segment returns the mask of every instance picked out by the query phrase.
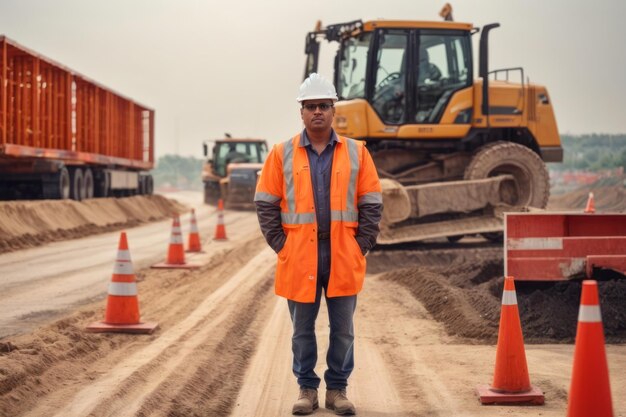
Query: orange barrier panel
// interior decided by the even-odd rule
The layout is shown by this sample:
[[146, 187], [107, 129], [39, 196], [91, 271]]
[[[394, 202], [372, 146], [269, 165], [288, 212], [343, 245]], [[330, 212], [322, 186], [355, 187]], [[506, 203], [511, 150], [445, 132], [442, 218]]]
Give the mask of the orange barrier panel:
[[622, 274], [626, 271], [626, 214], [593, 214], [544, 212], [546, 213], [505, 213], [504, 255], [505, 259], [505, 274], [515, 276], [518, 281], [544, 281], [589, 278], [594, 268], [610, 269]]

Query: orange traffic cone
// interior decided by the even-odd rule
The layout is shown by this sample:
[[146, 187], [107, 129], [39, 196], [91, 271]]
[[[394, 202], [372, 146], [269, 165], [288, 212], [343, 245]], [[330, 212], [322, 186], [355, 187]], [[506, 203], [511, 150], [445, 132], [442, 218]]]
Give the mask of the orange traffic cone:
[[105, 316], [104, 322], [96, 322], [89, 325], [86, 329], [91, 332], [115, 332], [138, 333], [152, 333], [158, 325], [157, 323], [141, 323], [140, 318], [137, 295], [137, 287], [129, 250], [127, 240], [126, 233], [122, 232], [120, 237], [117, 256], [111, 282], [109, 286]]
[[574, 356], [574, 361], [567, 413], [567, 417], [584, 417], [588, 416], [601, 417], [613, 417], [613, 412], [609, 378], [598, 293], [596, 281], [592, 280], [583, 281]]
[[224, 222], [224, 218], [223, 214], [224, 204], [222, 199], [218, 200], [217, 222], [214, 239], [218, 241], [227, 240]]
[[191, 209], [191, 223], [189, 236], [188, 243], [188, 248], [187, 252], [202, 252], [202, 248], [195, 214], [195, 209]]
[[531, 386], [528, 372], [521, 326], [513, 277], [505, 277], [498, 337], [494, 378], [491, 387], [483, 385], [476, 387], [482, 404], [505, 403], [529, 403], [537, 405], [544, 404], [544, 396], [541, 390]]
[[168, 248], [167, 260], [165, 262], [152, 265], [151, 268], [164, 269], [192, 269], [199, 268], [199, 265], [191, 264], [185, 262], [185, 257], [184, 253], [183, 240], [180, 224], [179, 216], [174, 214], [170, 242]]
[[595, 213], [595, 207], [594, 196], [593, 192], [590, 192], [589, 195], [584, 213]]

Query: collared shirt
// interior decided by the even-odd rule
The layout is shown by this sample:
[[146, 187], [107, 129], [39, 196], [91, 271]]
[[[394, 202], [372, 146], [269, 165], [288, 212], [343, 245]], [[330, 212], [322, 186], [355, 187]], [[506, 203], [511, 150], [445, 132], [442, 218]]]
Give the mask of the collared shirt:
[[[314, 151], [305, 131], [302, 132], [300, 146], [306, 147], [311, 167], [311, 179], [316, 191], [314, 195], [314, 201], [316, 208], [316, 218], [320, 232], [330, 232], [330, 204], [329, 200], [331, 171], [334, 146], [341, 140], [333, 130], [332, 135], [327, 147], [320, 156]], [[279, 202], [273, 203], [260, 200], [255, 202], [259, 222], [262, 232], [268, 243], [277, 253], [282, 249], [285, 243], [286, 237], [281, 220], [281, 208]], [[382, 203], [367, 203], [358, 206], [359, 213], [357, 233], [355, 237], [364, 254], [374, 246], [379, 232], [379, 225], [383, 207]], [[317, 176], [313, 173], [319, 171], [318, 163], [322, 168], [322, 173], [327, 167], [327, 177], [321, 176], [321, 199], [318, 195]], [[330, 240], [325, 240], [325, 245], [320, 246], [320, 253], [325, 252], [325, 248], [330, 246]], [[319, 204], [318, 199], [327, 202]], [[326, 214], [320, 212], [320, 206]], [[325, 264], [320, 258], [318, 262]], [[320, 164], [320, 160], [327, 161]]]
[[306, 129], [303, 129], [299, 146], [306, 148], [310, 166], [310, 170], [312, 183], [316, 216], [318, 227], [320, 233], [330, 232], [330, 188], [332, 164], [335, 144], [339, 141], [334, 130], [331, 130], [331, 136], [329, 142], [320, 154], [315, 151], [306, 133]]

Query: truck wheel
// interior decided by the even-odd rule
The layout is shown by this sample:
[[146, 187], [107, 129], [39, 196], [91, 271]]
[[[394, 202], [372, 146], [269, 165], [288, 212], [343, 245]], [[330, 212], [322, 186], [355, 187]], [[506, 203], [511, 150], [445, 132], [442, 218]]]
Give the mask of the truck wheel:
[[61, 167], [57, 173], [47, 175], [43, 180], [42, 186], [43, 196], [44, 199], [68, 199], [70, 196], [70, 176], [66, 167]]
[[530, 206], [538, 208], [546, 208], [548, 201], [550, 188], [548, 171], [545, 164], [537, 154], [525, 146], [514, 143], [501, 141], [478, 150], [465, 171], [465, 179], [480, 179], [505, 174], [513, 175], [515, 184], [506, 188], [507, 183], [503, 183], [502, 196], [504, 202], [513, 206]]
[[82, 169], [78, 168], [74, 168], [70, 174], [71, 183], [70, 192], [72, 200], [80, 201], [84, 199], [85, 195], [84, 177]]
[[144, 195], [152, 195], [154, 191], [154, 183], [153, 178], [151, 175], [147, 175], [144, 179]]
[[84, 187], [84, 198], [86, 199], [90, 199], [94, 197], [94, 179], [93, 174], [91, 169], [87, 168], [84, 171], [83, 177]]
[[464, 236], [465, 235], [456, 235], [452, 236], [447, 236], [447, 239], [449, 243], [456, 243], [461, 240]]
[[217, 205], [219, 197], [221, 199], [221, 192], [220, 194], [219, 184], [215, 182], [204, 182], [204, 200], [205, 204], [212, 205]]
[[110, 177], [106, 171], [98, 171], [94, 177], [95, 181], [94, 182], [94, 195], [97, 197], [107, 198], [110, 194]]

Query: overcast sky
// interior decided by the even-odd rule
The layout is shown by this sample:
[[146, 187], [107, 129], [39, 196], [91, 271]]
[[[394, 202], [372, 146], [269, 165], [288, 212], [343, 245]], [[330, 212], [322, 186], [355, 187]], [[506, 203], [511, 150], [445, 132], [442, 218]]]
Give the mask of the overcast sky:
[[[318, 19], [327, 24], [362, 19], [440, 20], [438, 13], [445, 1], [347, 0], [231, 0], [218, 2], [205, 0], [53, 0], [0, 0], [0, 32], [11, 39], [141, 103], [156, 110], [156, 155], [171, 153], [201, 157], [203, 140], [222, 136], [225, 131], [235, 136], [266, 138], [271, 143], [284, 140], [302, 128], [296, 97], [304, 66], [304, 37]], [[560, 132], [578, 134], [591, 132], [626, 133], [626, 24], [626, 0], [460, 0], [452, 3], [455, 20], [481, 26], [496, 21], [502, 26], [491, 34], [490, 68], [523, 66], [530, 81], [547, 86], [555, 108]], [[319, 68], [322, 74], [332, 77], [332, 68]]]

